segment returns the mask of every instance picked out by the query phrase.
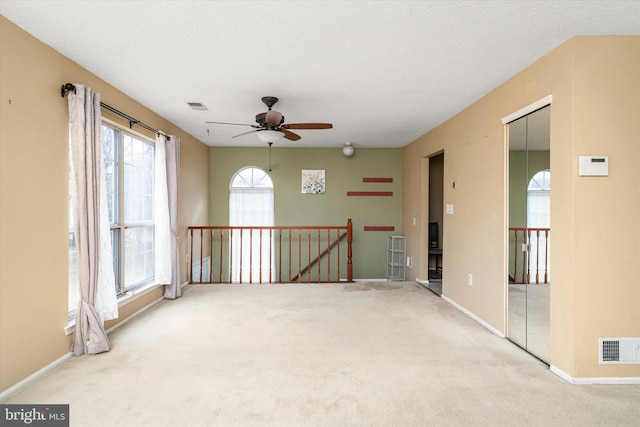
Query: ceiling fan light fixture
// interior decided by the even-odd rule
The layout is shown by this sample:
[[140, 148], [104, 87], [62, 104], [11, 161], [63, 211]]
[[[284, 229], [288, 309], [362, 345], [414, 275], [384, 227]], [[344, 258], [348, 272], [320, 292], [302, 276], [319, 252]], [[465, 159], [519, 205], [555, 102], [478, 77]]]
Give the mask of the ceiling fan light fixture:
[[261, 141], [267, 143], [273, 143], [278, 142], [284, 137], [284, 133], [279, 131], [273, 130], [260, 130], [262, 131], [258, 131], [258, 136]]
[[266, 112], [265, 117], [265, 121], [268, 123], [275, 125], [279, 125], [282, 121], [283, 117], [282, 113], [279, 112], [274, 110], [270, 110]]
[[344, 149], [342, 149], [344, 156], [349, 157], [353, 155], [354, 153], [354, 148], [351, 143], [347, 142], [343, 148]]

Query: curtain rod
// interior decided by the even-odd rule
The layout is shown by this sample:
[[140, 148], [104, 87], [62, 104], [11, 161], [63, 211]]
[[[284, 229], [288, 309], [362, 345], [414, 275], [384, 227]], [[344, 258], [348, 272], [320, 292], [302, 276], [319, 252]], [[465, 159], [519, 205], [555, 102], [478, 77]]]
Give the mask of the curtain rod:
[[[131, 129], [133, 125], [137, 125], [152, 132], [157, 135], [161, 135], [165, 136], [170, 141], [170, 137], [164, 133], [153, 128], [126, 114], [100, 101], [100, 106], [105, 109], [129, 121], [129, 128]], [[70, 91], [74, 91], [74, 94], [76, 89], [74, 85], [70, 83], [62, 84], [61, 91], [61, 96], [64, 98]]]

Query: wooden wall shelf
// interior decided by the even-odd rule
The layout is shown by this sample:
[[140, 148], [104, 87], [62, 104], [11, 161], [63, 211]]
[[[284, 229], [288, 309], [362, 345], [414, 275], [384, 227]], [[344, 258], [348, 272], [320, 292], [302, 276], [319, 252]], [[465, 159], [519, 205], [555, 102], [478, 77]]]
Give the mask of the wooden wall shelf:
[[346, 196], [393, 196], [393, 192], [375, 191], [348, 191]]

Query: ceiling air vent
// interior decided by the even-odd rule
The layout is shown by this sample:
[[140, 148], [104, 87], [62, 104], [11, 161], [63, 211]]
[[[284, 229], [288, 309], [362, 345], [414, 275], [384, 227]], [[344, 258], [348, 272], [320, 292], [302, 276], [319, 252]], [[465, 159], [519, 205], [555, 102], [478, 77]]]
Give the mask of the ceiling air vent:
[[640, 364], [640, 338], [599, 338], [599, 364]]
[[203, 104], [199, 102], [187, 102], [187, 103], [193, 110], [206, 111], [209, 109]]

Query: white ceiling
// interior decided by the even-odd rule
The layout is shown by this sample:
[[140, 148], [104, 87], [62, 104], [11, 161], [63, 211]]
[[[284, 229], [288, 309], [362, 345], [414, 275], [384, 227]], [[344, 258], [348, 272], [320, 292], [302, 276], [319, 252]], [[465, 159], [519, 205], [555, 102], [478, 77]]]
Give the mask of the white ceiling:
[[[210, 146], [264, 146], [253, 133], [233, 140], [232, 136], [252, 129], [238, 126], [206, 125], [205, 120], [253, 124], [256, 114], [267, 110], [260, 98], [267, 95], [280, 98], [274, 109], [283, 113], [287, 122], [332, 122], [332, 130], [300, 130], [300, 142], [281, 141], [275, 146], [336, 147], [350, 141], [356, 147], [402, 147], [437, 126], [574, 35], [611, 34], [640, 34], [640, 1], [218, 1], [0, 1], [0, 13], [47, 44]], [[202, 102], [209, 111], [193, 111], [186, 102]]]

